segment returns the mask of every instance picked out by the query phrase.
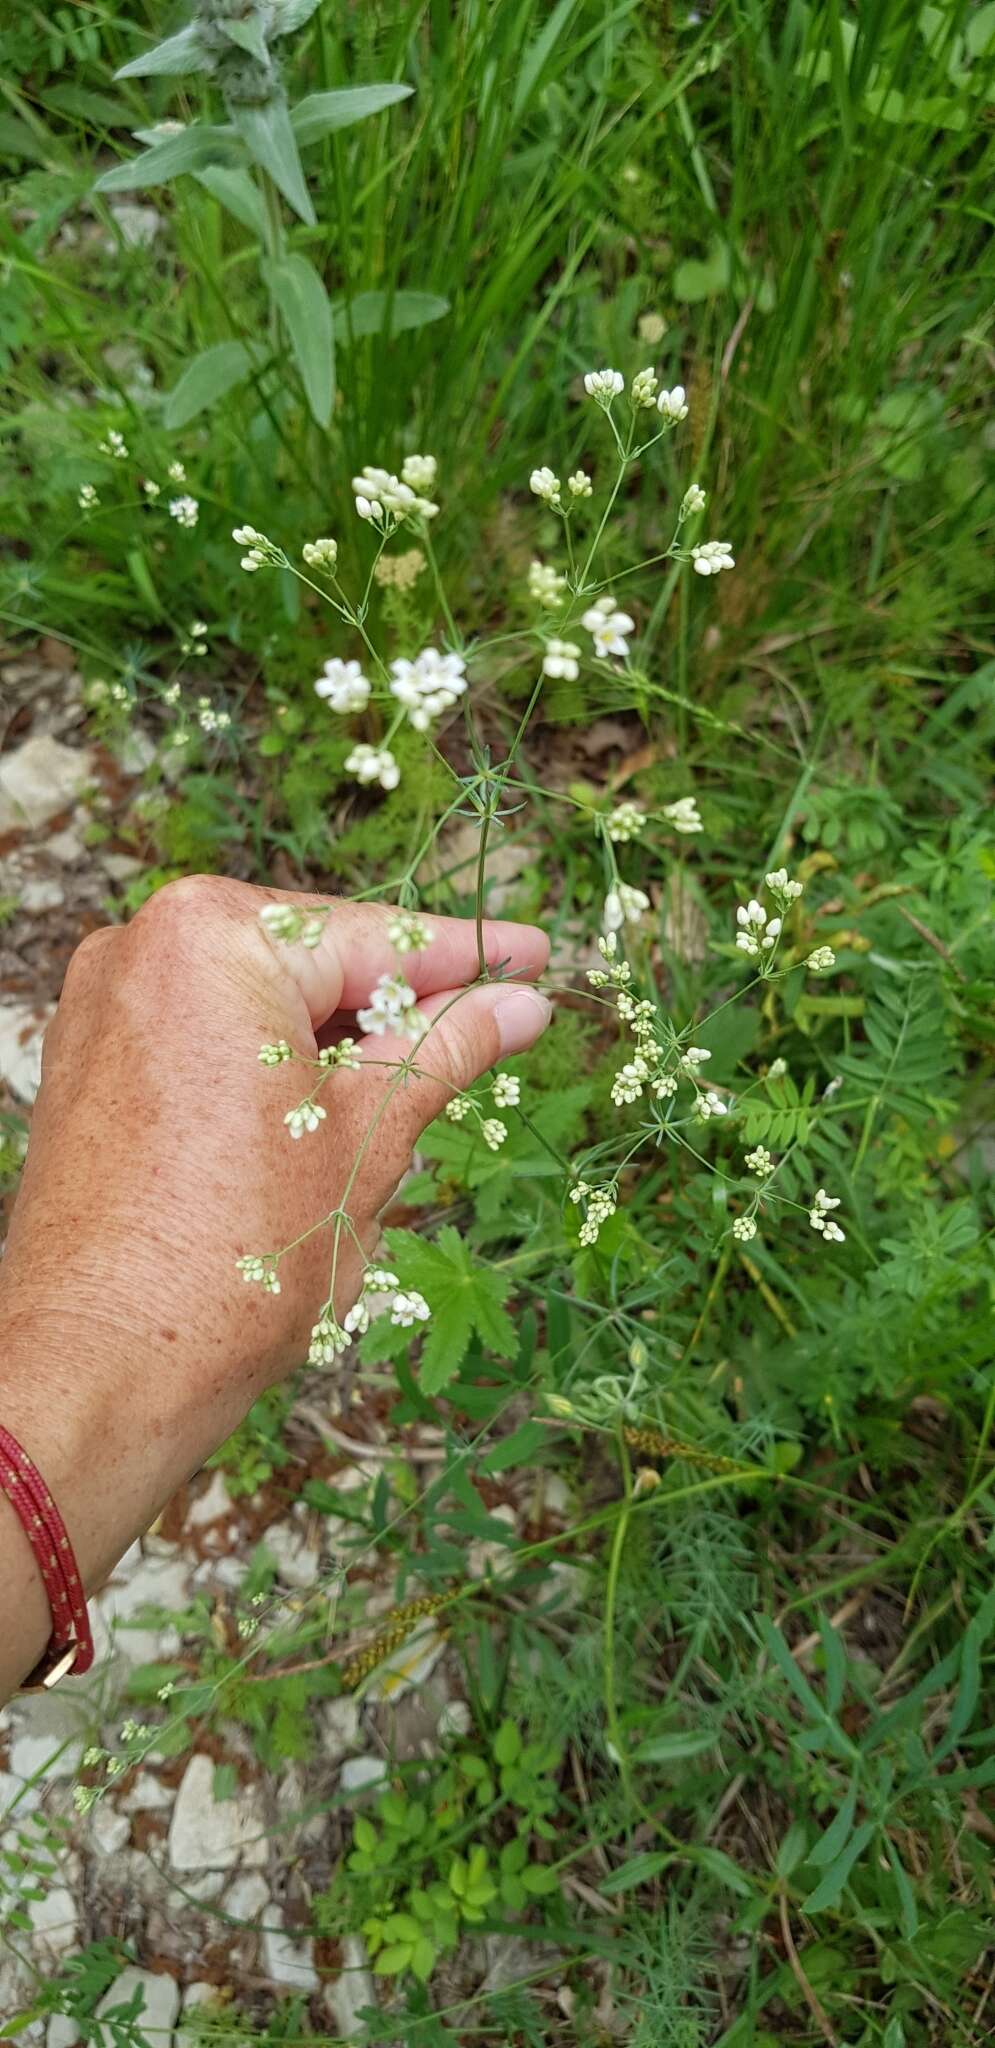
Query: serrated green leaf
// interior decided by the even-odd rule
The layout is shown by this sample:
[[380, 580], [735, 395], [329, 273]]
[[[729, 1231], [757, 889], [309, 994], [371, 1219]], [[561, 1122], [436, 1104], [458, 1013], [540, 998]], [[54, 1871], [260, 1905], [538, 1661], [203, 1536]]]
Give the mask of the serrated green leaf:
[[252, 358], [246, 345], [239, 341], [226, 341], [206, 350], [192, 360], [166, 399], [163, 412], [163, 423], [168, 432], [180, 429], [198, 414], [213, 405], [247, 377], [252, 368]]
[[264, 265], [263, 272], [266, 283], [278, 306], [286, 327], [312, 415], [320, 426], [327, 427], [330, 421], [334, 388], [334, 342], [331, 310], [325, 286], [314, 267], [302, 254], [289, 254], [274, 263]]

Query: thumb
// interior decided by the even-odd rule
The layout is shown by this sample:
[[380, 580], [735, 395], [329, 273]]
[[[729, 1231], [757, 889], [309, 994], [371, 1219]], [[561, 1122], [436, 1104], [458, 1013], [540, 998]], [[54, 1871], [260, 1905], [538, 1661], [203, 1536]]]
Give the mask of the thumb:
[[[365, 1131], [363, 1167], [356, 1192], [360, 1211], [374, 1214], [392, 1194], [409, 1163], [410, 1154], [423, 1130], [455, 1094], [464, 1090], [500, 1058], [527, 1050], [551, 1021], [552, 1003], [541, 991], [523, 984], [495, 983], [442, 992], [421, 1001], [419, 1008], [429, 1027], [415, 1048], [406, 1037], [370, 1036], [360, 1041], [361, 1068], [336, 1075], [343, 1132], [351, 1127], [357, 1145]], [[398, 1068], [410, 1059], [413, 1066], [398, 1084]]]

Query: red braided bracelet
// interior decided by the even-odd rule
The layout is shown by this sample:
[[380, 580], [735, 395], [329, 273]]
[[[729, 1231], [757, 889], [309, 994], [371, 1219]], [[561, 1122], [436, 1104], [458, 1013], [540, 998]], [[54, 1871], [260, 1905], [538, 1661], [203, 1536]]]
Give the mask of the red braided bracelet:
[[52, 1686], [70, 1671], [81, 1674], [93, 1664], [94, 1650], [83, 1589], [75, 1556], [59, 1510], [37, 1468], [11, 1434], [0, 1425], [0, 1486], [16, 1512], [36, 1558], [49, 1601], [53, 1628], [47, 1649], [25, 1683], [26, 1689]]

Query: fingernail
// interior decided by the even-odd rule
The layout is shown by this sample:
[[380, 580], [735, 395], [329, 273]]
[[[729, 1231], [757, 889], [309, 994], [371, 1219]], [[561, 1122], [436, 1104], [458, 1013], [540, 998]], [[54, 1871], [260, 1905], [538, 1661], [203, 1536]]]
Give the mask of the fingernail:
[[548, 997], [537, 990], [524, 986], [507, 990], [494, 1004], [494, 1015], [497, 1026], [501, 1054], [511, 1054], [522, 1051], [531, 1045], [549, 1023], [552, 1012], [552, 1005]]

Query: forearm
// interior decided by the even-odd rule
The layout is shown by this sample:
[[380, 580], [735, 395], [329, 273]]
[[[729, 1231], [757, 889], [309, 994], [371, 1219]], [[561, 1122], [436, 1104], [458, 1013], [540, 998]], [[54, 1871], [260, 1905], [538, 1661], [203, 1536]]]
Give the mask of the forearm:
[[[70, 1315], [13, 1314], [0, 1289], [0, 1422], [25, 1450], [42, 1475], [63, 1518], [87, 1593], [95, 1592], [136, 1537], [144, 1533], [176, 1489], [187, 1480], [241, 1417], [237, 1404], [221, 1412], [215, 1403], [179, 1404], [173, 1396], [181, 1377], [159, 1360], [131, 1355], [114, 1329], [82, 1331]], [[34, 1556], [12, 1505], [0, 1492], [0, 1703], [21, 1684], [48, 1644], [51, 1628], [48, 1600]]]

